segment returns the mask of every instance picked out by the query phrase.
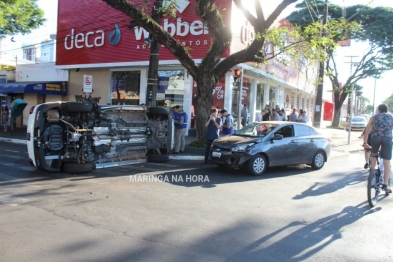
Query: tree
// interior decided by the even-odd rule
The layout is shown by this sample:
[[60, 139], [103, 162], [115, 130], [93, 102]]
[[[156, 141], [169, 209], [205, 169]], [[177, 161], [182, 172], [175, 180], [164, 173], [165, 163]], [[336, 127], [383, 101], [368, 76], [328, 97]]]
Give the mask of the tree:
[[387, 105], [391, 113], [392, 111], [393, 113], [393, 93], [392, 95], [384, 100], [383, 103]]
[[[154, 38], [157, 41], [163, 45], [175, 56], [197, 83], [198, 88], [197, 95], [195, 100], [197, 135], [200, 141], [204, 140], [205, 129], [204, 125], [207, 118], [210, 113], [212, 102], [212, 92], [213, 88], [219, 79], [225, 75], [231, 68], [241, 63], [248, 62], [263, 63], [284, 51], [289, 53], [292, 49], [291, 55], [300, 55], [313, 57], [315, 49], [303, 46], [309, 43], [299, 39], [299, 35], [293, 34], [294, 42], [283, 45], [279, 30], [269, 29], [280, 14], [287, 6], [298, 0], [282, 0], [271, 14], [266, 18], [263, 12], [262, 0], [253, 0], [253, 10], [249, 10], [245, 4], [251, 2], [248, 0], [233, 0], [234, 3], [241, 11], [255, 31], [255, 37], [248, 47], [233, 54], [222, 60], [222, 56], [231, 44], [232, 38], [232, 33], [230, 28], [224, 23], [223, 16], [225, 10], [220, 9], [220, 5], [216, 5], [216, 0], [201, 0], [195, 1], [196, 9], [195, 11], [208, 28], [212, 42], [210, 48], [200, 64], [196, 64], [185, 47], [167, 32], [158, 24], [154, 20], [147, 12], [150, 12], [146, 6], [140, 6], [141, 1], [123, 0], [102, 0], [115, 9], [120, 11], [128, 16], [141, 27], [148, 31]], [[267, 41], [272, 42], [281, 51], [268, 58], [264, 56], [264, 46]]]
[[[360, 59], [348, 79], [345, 80], [341, 88], [339, 88], [339, 72], [334, 55], [334, 49], [326, 49], [328, 57], [325, 70], [327, 76], [331, 82], [334, 95], [335, 108], [334, 113], [333, 126], [338, 126], [339, 124], [341, 109], [343, 104], [351, 90], [352, 85], [365, 78], [372, 77], [378, 77], [385, 71], [393, 69], [393, 29], [390, 25], [390, 22], [393, 18], [393, 9], [382, 7], [371, 8], [363, 5], [357, 5], [349, 7], [344, 12], [341, 6], [330, 4], [328, 10], [330, 19], [328, 24], [331, 24], [340, 19], [344, 21], [341, 27], [325, 27], [328, 33], [335, 33], [339, 32], [336, 42], [347, 39], [351, 39], [361, 41], [367, 41], [370, 45], [368, 49]], [[324, 6], [324, 1], [320, 0], [316, 0], [313, 4], [309, 4], [309, 1], [305, 1], [296, 5], [297, 10], [290, 14], [286, 19], [291, 23], [299, 26], [304, 31], [310, 25], [318, 21], [318, 14], [322, 13]], [[357, 23], [359, 27], [353, 24], [353, 21]], [[349, 19], [342, 19], [343, 15]], [[346, 26], [352, 23], [352, 26]]]
[[367, 105], [365, 109], [364, 113], [368, 114], [372, 114], [373, 112], [373, 108], [374, 110], [373, 105]]
[[369, 105], [370, 101], [367, 97], [361, 96], [357, 99], [359, 99], [359, 113], [361, 114], [365, 114], [369, 113], [367, 112], [368, 108], [368, 103]]
[[37, 4], [37, 0], [0, 0], [0, 38], [4, 38], [8, 35], [12, 35], [20, 33], [25, 34], [30, 33], [32, 30], [37, 28], [45, 22], [44, 16], [44, 12], [39, 8]]

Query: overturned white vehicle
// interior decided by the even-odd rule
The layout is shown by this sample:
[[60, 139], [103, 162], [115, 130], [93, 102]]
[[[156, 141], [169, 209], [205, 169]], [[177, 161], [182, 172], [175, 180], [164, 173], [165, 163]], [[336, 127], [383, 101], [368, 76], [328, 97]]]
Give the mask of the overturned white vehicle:
[[63, 171], [67, 173], [85, 173], [97, 168], [102, 168], [146, 162], [147, 160], [161, 162], [168, 161], [172, 142], [172, 118], [168, 109], [160, 107], [153, 107], [122, 105], [101, 105], [87, 100], [83, 102], [57, 102], [38, 104], [30, 109], [27, 132], [27, 145], [30, 163], [40, 170], [55, 172]]

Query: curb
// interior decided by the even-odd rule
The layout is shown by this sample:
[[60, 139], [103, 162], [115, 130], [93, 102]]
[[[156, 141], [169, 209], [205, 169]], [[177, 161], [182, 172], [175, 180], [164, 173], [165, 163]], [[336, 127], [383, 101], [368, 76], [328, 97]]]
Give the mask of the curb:
[[200, 161], [204, 160], [204, 156], [198, 156], [186, 155], [178, 156], [170, 155], [169, 158], [171, 160], [202, 160]]

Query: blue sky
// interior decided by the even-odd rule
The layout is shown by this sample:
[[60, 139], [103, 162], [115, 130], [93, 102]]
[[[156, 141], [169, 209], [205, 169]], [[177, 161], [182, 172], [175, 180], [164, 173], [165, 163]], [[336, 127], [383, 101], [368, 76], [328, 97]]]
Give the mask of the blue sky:
[[[14, 57], [17, 53], [19, 58], [23, 55], [20, 49], [23, 44], [27, 44], [40, 43], [42, 40], [49, 39], [50, 34], [56, 34], [57, 16], [57, 0], [38, 0], [39, 7], [44, 10], [47, 21], [45, 25], [36, 30], [31, 34], [23, 36], [21, 35], [14, 36], [15, 43], [12, 43], [10, 37], [6, 38], [4, 41], [6, 45], [3, 50], [8, 50], [9, 56]], [[393, 93], [393, 88], [390, 83], [393, 83], [393, 71], [385, 73], [381, 79], [377, 80], [377, 87], [376, 104], [381, 103], [385, 98]], [[372, 7], [383, 6], [393, 7], [393, 1], [383, 0], [330, 0], [329, 3], [348, 6], [358, 4], [368, 4]], [[374, 89], [374, 78], [361, 80], [359, 84], [364, 86], [364, 95], [369, 98], [372, 104]], [[367, 46], [367, 44], [353, 43], [353, 45], [343, 52], [346, 56], [351, 55], [356, 55], [361, 56]], [[344, 57], [341, 58], [343, 71], [342, 75], [344, 76], [349, 75], [349, 64], [343, 63], [346, 62]], [[273, 1], [262, 0], [266, 3], [267, 10], [270, 10], [278, 5], [279, 0]], [[295, 4], [293, 4], [284, 11], [283, 16], [287, 15], [293, 11]], [[307, 0], [312, 4], [314, 0]], [[345, 79], [339, 80], [344, 82]]]

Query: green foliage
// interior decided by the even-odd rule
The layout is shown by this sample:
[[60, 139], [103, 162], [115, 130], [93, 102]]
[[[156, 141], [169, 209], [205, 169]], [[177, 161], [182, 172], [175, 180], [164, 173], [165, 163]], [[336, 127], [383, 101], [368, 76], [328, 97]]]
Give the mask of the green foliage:
[[191, 141], [190, 146], [195, 147], [202, 148], [206, 148], [206, 144], [203, 142], [197, 140], [192, 142]]
[[389, 109], [390, 112], [393, 112], [393, 93], [392, 95], [384, 100], [383, 103], [387, 105]]
[[44, 16], [44, 12], [39, 8], [37, 4], [37, 0], [0, 0], [0, 38], [4, 38], [8, 35], [12, 35], [20, 33], [25, 34], [30, 33], [32, 30], [37, 28], [45, 22]]
[[[341, 79], [343, 83], [342, 89], [338, 89], [339, 77], [339, 73], [334, 56], [334, 46], [325, 49], [327, 56], [325, 68], [326, 74], [332, 85], [332, 89], [335, 94], [336, 113], [339, 113], [342, 105], [350, 91], [352, 85], [357, 83], [359, 80], [370, 77], [378, 77], [385, 71], [393, 69], [393, 28], [390, 23], [393, 19], [393, 8], [379, 7], [374, 8], [363, 5], [356, 5], [348, 7], [343, 10], [341, 6], [336, 5], [329, 3], [328, 8], [328, 22], [323, 28], [327, 38], [337, 43], [342, 40], [350, 39], [369, 43], [369, 48], [355, 61], [359, 63], [354, 66], [351, 76], [344, 81]], [[323, 14], [325, 1], [321, 0], [304, 1], [296, 5], [297, 10], [291, 13], [287, 18], [289, 22], [299, 27], [308, 41], [316, 45], [315, 41], [315, 36], [322, 25], [319, 16]], [[337, 121], [339, 118], [335, 116], [333, 124], [338, 125]]]

